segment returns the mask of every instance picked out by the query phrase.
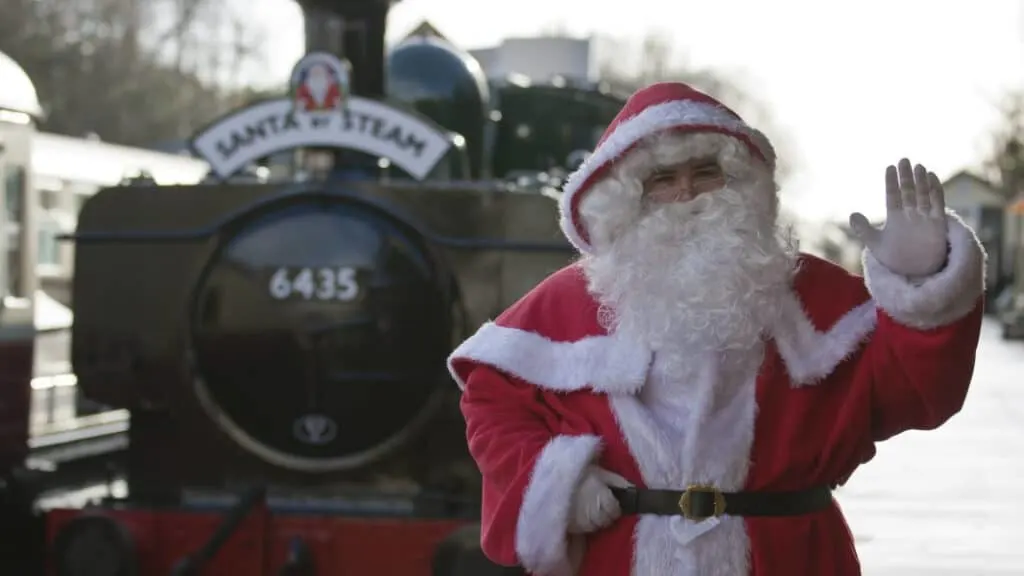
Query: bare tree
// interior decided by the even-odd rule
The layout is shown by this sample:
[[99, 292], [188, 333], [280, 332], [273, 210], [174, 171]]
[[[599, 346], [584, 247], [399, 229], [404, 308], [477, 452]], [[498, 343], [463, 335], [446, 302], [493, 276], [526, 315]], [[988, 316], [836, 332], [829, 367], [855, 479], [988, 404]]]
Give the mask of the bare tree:
[[238, 90], [240, 70], [259, 61], [262, 55], [260, 34], [244, 16], [242, 3], [227, 3], [216, 0], [5, 0], [0, 25], [0, 49], [24, 67], [34, 82], [47, 114], [43, 129], [74, 135], [94, 133], [109, 141], [138, 145], [186, 137], [201, 125], [224, 112], [235, 99], [232, 93]]
[[[984, 175], [997, 185], [998, 190], [1007, 204], [1018, 201], [1024, 193], [1024, 91], [1019, 90], [1007, 94], [1000, 105], [1001, 121], [998, 127], [990, 136], [988, 153], [981, 166]], [[1004, 262], [1011, 263], [1004, 278], [994, 279], [998, 286], [1001, 281], [1012, 281], [1014, 291], [1019, 294], [1024, 294], [1024, 221], [1019, 217], [1007, 219], [1003, 234], [1011, 236], [1010, 253]]]
[[1006, 199], [1014, 198], [1024, 187], [1024, 92], [1013, 92], [1005, 96], [1000, 106], [1001, 122], [990, 138], [989, 149], [981, 167], [986, 177], [997, 183], [1000, 191]]

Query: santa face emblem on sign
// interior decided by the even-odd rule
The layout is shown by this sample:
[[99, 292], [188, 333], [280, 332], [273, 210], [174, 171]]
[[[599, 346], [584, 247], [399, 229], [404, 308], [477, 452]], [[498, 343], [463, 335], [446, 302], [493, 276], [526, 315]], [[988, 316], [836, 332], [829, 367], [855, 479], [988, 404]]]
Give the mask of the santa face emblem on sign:
[[348, 63], [328, 53], [316, 52], [305, 55], [296, 65], [291, 76], [291, 92], [296, 112], [329, 112], [340, 111], [344, 106], [350, 91], [350, 67]]

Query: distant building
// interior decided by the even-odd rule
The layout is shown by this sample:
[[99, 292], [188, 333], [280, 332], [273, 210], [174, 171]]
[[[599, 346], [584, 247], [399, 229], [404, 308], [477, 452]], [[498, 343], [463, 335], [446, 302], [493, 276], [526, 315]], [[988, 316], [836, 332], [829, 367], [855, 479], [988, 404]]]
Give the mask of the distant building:
[[546, 82], [559, 77], [575, 84], [585, 85], [599, 81], [601, 61], [611, 46], [598, 37], [574, 38], [559, 36], [543, 36], [527, 38], [509, 38], [494, 46], [469, 51], [479, 62], [489, 79], [500, 80], [516, 74], [537, 83]]
[[1012, 247], [1011, 254], [1009, 254], [1010, 266], [1008, 270], [1014, 281], [1014, 290], [1018, 297], [1024, 299], [1024, 192], [1020, 192], [1007, 204], [1005, 217], [1008, 224], [1007, 228], [1008, 242]]
[[946, 195], [946, 205], [955, 211], [974, 229], [985, 248], [988, 255], [987, 288], [991, 294], [1002, 289], [1007, 279], [1012, 275], [1019, 248], [1017, 244], [1019, 219], [1006, 209], [1007, 201], [995, 185], [983, 178], [967, 171], [960, 171], [946, 180], [943, 184]]
[[[556, 34], [531, 37], [507, 38], [494, 46], [467, 50], [479, 63], [489, 80], [502, 81], [512, 76], [535, 83], [549, 82], [557, 78], [576, 84], [590, 84], [599, 81], [601, 63], [612, 47], [609, 42], [598, 37], [576, 38]], [[446, 36], [429, 21], [424, 20], [407, 34], [403, 40], [420, 37], [431, 37], [449, 40]]]

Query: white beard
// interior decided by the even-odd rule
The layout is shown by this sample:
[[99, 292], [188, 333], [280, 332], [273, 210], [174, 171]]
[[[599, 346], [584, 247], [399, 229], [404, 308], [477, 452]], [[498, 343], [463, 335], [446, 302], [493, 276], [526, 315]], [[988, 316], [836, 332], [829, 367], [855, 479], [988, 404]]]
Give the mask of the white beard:
[[318, 104], [324, 104], [326, 98], [330, 83], [326, 73], [311, 73], [308, 79], [307, 84], [311, 94]]
[[774, 321], [795, 270], [797, 252], [793, 242], [777, 225], [777, 200], [774, 183], [767, 177], [699, 196], [688, 202], [653, 206], [640, 212], [628, 227], [612, 216], [608, 223], [618, 231], [596, 230], [592, 238], [609, 238], [605, 246], [595, 245], [595, 254], [582, 261], [591, 289], [601, 304], [602, 323], [607, 329], [639, 338], [655, 351], [665, 349], [683, 351], [688, 359], [703, 353], [740, 353], [757, 349], [765, 331]]

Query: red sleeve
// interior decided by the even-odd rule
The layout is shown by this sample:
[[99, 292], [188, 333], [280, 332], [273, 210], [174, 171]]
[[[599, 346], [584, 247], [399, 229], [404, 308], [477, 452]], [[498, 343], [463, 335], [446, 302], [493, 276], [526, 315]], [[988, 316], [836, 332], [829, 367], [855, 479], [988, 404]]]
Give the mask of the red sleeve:
[[942, 424], [959, 411], [963, 404], [972, 377], [982, 321], [985, 262], [985, 254], [973, 231], [954, 215], [949, 215], [949, 255], [946, 267], [935, 275], [916, 283], [888, 270], [867, 252], [865, 256], [865, 281], [879, 310], [876, 331], [866, 350], [867, 368], [872, 384], [873, 434], [878, 441], [910, 429], [932, 429]]
[[979, 301], [978, 306], [963, 318], [951, 324], [929, 330], [922, 330], [904, 326], [883, 311], [879, 312], [877, 332], [868, 349], [871, 361], [873, 388], [873, 434], [876, 440], [884, 440], [909, 429], [927, 430], [940, 426], [960, 410], [964, 402], [972, 377], [982, 321], [982, 307]]
[[600, 448], [599, 437], [588, 435], [572, 436], [556, 434], [558, 417], [544, 400], [544, 393], [538, 388], [509, 377], [486, 366], [478, 365], [468, 375], [461, 402], [461, 408], [467, 424], [468, 446], [483, 476], [481, 531], [482, 549], [490, 560], [503, 565], [521, 565], [533, 574], [553, 575], [572, 574], [567, 533], [569, 509], [574, 491], [587, 466], [596, 459]]

